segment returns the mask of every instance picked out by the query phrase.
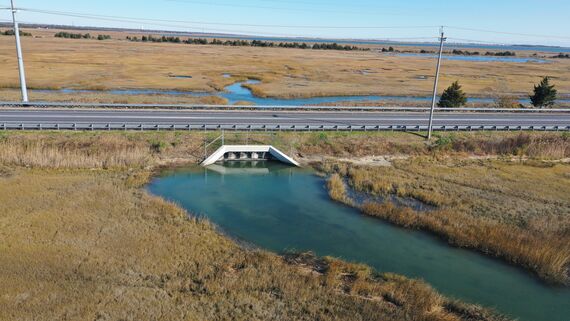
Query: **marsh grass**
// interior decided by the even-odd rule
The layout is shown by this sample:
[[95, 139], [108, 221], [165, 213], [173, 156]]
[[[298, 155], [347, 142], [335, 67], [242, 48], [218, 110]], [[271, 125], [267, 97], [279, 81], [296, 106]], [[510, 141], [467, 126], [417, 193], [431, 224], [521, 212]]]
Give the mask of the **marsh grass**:
[[327, 186], [331, 199], [335, 200], [344, 204], [351, 205], [352, 203], [347, 195], [346, 187], [344, 182], [342, 178], [339, 174], [335, 173], [327, 180]]
[[[366, 203], [361, 208], [365, 214], [378, 217], [404, 227], [432, 232], [458, 247], [471, 248], [492, 256], [499, 257], [513, 264], [525, 267], [550, 283], [570, 284], [570, 199], [567, 194], [570, 183], [566, 176], [570, 169], [569, 165], [548, 163], [536, 161], [514, 163], [495, 160], [437, 160], [430, 157], [395, 162], [392, 168], [367, 167], [344, 164], [321, 165], [320, 169], [346, 178], [352, 189], [372, 195], [394, 195], [411, 197], [434, 206], [435, 210], [425, 213], [387, 203]], [[545, 153], [551, 156], [557, 154]]]
[[[213, 95], [209, 96], [174, 95], [160, 94], [140, 94], [132, 95], [114, 94], [103, 91], [99, 92], [66, 93], [54, 92], [43, 92], [36, 90], [30, 90], [29, 95], [31, 100], [41, 101], [60, 102], [93, 103], [130, 104], [194, 104], [217, 105], [224, 105], [228, 103], [227, 99]], [[21, 95], [19, 90], [2, 89], [0, 92], [0, 100], [7, 101], [18, 101]], [[37, 88], [40, 89], [52, 89], [57, 90], [62, 88]], [[103, 90], [101, 87], [94, 90]]]
[[[447, 157], [484, 156], [514, 158], [537, 164], [547, 164], [536, 160], [546, 159], [553, 160], [570, 157], [570, 135], [547, 133], [522, 134], [498, 133], [440, 134], [449, 142], [444, 145], [426, 145], [422, 137], [404, 133], [338, 133], [334, 132], [306, 133], [238, 133], [226, 132], [226, 142], [240, 144], [248, 143], [273, 145], [295, 157], [310, 156], [357, 157], [375, 155], [384, 155], [400, 157], [414, 157], [418, 156]], [[133, 132], [0, 132], [0, 164], [30, 167], [53, 168], [85, 168], [146, 167], [172, 161], [198, 161], [204, 157], [204, 139], [211, 141], [219, 136], [219, 132]], [[446, 205], [445, 196], [437, 191], [418, 188], [410, 188], [391, 179], [387, 176], [372, 175], [354, 170], [349, 171], [346, 165], [340, 164], [333, 170], [344, 176], [349, 175], [353, 178], [347, 182], [354, 187], [370, 193], [394, 193], [404, 197], [413, 197], [436, 206]], [[211, 146], [210, 153], [218, 146]], [[470, 139], [477, 143], [469, 143]]]
[[[310, 254], [291, 254], [281, 257], [264, 251], [244, 249], [220, 234], [209, 222], [190, 216], [175, 205], [149, 195], [140, 189], [140, 184], [148, 178], [149, 171], [70, 170], [37, 170], [15, 168], [12, 175], [0, 178], [0, 270], [0, 319], [21, 320], [89, 319], [236, 320], [471, 320], [458, 306], [463, 306], [440, 295], [424, 282], [390, 274], [379, 274], [367, 266], [347, 263], [331, 258], [317, 258]], [[477, 320], [503, 320], [494, 313], [486, 310], [486, 317]]]
[[[252, 86], [254, 92], [260, 96], [287, 98], [302, 97], [375, 94], [405, 96], [428, 96], [432, 89], [431, 74], [433, 67], [431, 60], [420, 57], [403, 57], [395, 55], [379, 55], [376, 51], [348, 52], [273, 48], [178, 45], [163, 43], [136, 43], [123, 40], [130, 33], [112, 32], [113, 39], [103, 43], [86, 39], [70, 40], [52, 37], [58, 30], [34, 30], [35, 38], [22, 39], [26, 51], [29, 86], [37, 88], [55, 87], [68, 88], [93, 88], [105, 83], [104, 88], [142, 88], [165, 89], [183, 88], [196, 91], [210, 91], [220, 89], [235, 80], [222, 77], [224, 73], [263, 80], [263, 84]], [[522, 96], [531, 89], [536, 80], [545, 75], [553, 77], [561, 94], [570, 94], [570, 77], [567, 72], [570, 62], [561, 58], [554, 63], [541, 64], [531, 63], [472, 62], [452, 61], [445, 62], [448, 73], [442, 75], [440, 91], [455, 80], [459, 80], [471, 96], [489, 95], [489, 88], [497, 88], [497, 74], [503, 83], [508, 83], [507, 92]], [[0, 36], [0, 58], [7, 67], [0, 80], [0, 86], [17, 87], [18, 79], [17, 62], [13, 52], [13, 38]], [[193, 75], [193, 79], [180, 79], [169, 77], [172, 73]], [[369, 74], [363, 75], [362, 70], [368, 70]], [[192, 57], [192, 59], [180, 59], [180, 57]]]
[[536, 158], [547, 158], [560, 159], [570, 157], [570, 136], [566, 134], [552, 135], [534, 135], [527, 133], [521, 133], [519, 134], [505, 137], [498, 136], [492, 137], [488, 136], [470, 137], [454, 135], [436, 135], [437, 139], [435, 143], [432, 147], [434, 151], [445, 151], [464, 152], [477, 154], [494, 155], [502, 155], [525, 156]]

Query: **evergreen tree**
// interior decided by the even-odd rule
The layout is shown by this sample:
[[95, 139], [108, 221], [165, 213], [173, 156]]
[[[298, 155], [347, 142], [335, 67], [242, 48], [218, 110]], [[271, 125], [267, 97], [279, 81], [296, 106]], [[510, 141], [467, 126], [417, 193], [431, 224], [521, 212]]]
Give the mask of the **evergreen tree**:
[[535, 107], [543, 108], [544, 107], [551, 107], [555, 102], [557, 98], [557, 91], [554, 85], [550, 85], [549, 77], [544, 77], [539, 85], [534, 85], [534, 95], [529, 96], [532, 104]]
[[459, 107], [464, 106], [467, 102], [467, 97], [461, 88], [461, 85], [456, 80], [452, 85], [445, 90], [442, 95], [438, 104], [439, 107]]

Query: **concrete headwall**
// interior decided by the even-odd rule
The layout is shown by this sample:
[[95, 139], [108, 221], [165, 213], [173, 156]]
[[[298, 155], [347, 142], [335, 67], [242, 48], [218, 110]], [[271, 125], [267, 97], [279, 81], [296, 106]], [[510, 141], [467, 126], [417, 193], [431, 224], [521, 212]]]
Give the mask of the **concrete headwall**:
[[276, 148], [272, 146], [266, 145], [224, 145], [212, 154], [205, 160], [202, 163], [203, 166], [211, 165], [223, 159], [224, 155], [227, 153], [268, 153], [274, 158], [278, 160], [283, 163], [299, 167], [299, 163]]

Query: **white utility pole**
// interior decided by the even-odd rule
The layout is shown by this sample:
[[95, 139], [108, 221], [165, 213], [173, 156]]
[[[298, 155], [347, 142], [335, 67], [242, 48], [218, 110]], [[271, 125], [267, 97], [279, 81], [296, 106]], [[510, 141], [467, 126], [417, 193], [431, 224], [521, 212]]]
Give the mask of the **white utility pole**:
[[11, 0], [11, 6], [14, 28], [14, 32], [16, 41], [17, 55], [19, 71], [22, 96], [22, 102], [28, 102], [28, 97], [24, 64], [21, 46], [19, 28], [18, 23], [16, 19], [16, 10], [14, 4], [14, 0]]
[[432, 101], [432, 104], [430, 112], [428, 132], [428, 138], [427, 136], [428, 141], [431, 140], [432, 135], [433, 119], [435, 108], [437, 96], [437, 90], [439, 78], [443, 48], [444, 42], [447, 40], [444, 36], [444, 29], [445, 28], [441, 27], [440, 47], [438, 56], [434, 86]]

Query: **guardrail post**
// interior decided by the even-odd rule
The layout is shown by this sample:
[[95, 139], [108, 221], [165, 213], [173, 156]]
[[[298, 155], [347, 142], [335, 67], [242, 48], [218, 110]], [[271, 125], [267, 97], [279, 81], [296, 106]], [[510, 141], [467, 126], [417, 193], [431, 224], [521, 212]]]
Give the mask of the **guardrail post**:
[[6, 131], [7, 127], [6, 129], [6, 123], [3, 123], [3, 127], [2, 125], [4, 131]]
[[75, 124], [74, 122], [72, 127], [75, 132], [77, 129], [76, 122]]
[[191, 131], [191, 125], [189, 124], [187, 125], [188, 131]]
[[93, 131], [94, 131], [94, 125], [92, 122], [90, 125], [90, 130]]

